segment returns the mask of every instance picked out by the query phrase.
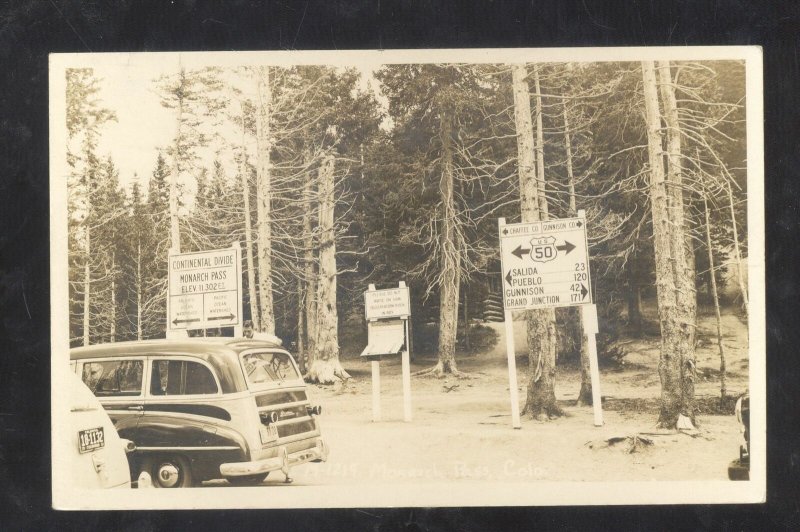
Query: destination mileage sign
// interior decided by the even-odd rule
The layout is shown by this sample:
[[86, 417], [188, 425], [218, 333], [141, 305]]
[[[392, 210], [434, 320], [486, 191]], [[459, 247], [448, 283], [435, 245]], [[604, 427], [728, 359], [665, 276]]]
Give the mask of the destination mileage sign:
[[520, 310], [592, 304], [591, 281], [585, 219], [581, 217], [548, 220], [539, 222], [512, 224], [501, 224], [499, 228], [503, 282], [503, 304], [505, 310]]

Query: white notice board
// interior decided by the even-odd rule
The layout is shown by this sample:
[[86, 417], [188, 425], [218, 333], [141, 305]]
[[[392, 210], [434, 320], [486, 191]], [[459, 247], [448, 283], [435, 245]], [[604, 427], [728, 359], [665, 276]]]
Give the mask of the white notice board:
[[365, 316], [367, 320], [406, 317], [411, 316], [410, 308], [409, 287], [398, 287], [398, 288], [375, 290], [369, 290], [364, 293], [365, 301]]

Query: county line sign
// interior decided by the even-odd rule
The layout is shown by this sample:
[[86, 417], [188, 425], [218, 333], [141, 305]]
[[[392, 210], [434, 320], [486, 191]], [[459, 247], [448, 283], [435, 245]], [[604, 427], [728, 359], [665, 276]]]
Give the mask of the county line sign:
[[169, 255], [168, 320], [168, 330], [184, 330], [235, 326], [242, 323], [241, 309], [242, 291], [240, 249], [237, 245], [227, 249]]
[[503, 302], [505, 310], [519, 310], [592, 304], [591, 283], [585, 217], [555, 219], [530, 223], [500, 224], [499, 229], [503, 283]]

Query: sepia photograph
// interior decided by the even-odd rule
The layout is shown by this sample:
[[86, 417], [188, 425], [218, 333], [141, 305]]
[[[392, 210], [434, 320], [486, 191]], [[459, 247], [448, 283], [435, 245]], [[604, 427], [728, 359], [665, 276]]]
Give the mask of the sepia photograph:
[[84, 53], [50, 55], [50, 223], [53, 506], [58, 509], [181, 508], [275, 508], [617, 504], [754, 503], [766, 499], [766, 388], [762, 57], [757, 46], [265, 52]]

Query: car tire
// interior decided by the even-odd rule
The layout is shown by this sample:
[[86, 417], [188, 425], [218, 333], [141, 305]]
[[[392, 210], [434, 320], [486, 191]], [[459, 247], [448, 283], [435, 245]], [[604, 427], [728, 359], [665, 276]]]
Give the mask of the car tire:
[[263, 474], [248, 475], [244, 476], [232, 477], [226, 477], [229, 483], [234, 486], [256, 486], [261, 484], [267, 477], [270, 473], [261, 473]]
[[192, 471], [189, 462], [185, 457], [177, 455], [164, 455], [160, 456], [149, 457], [144, 460], [141, 470], [149, 473], [152, 480], [152, 486], [156, 488], [179, 488], [192, 487], [194, 484]]

